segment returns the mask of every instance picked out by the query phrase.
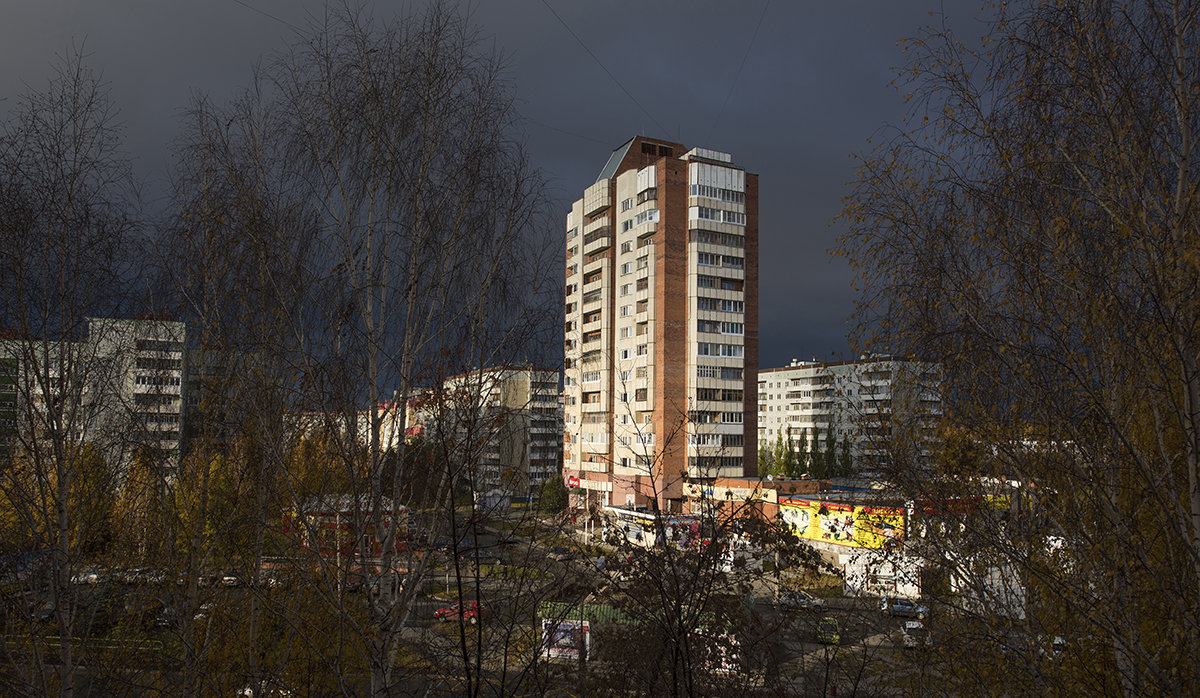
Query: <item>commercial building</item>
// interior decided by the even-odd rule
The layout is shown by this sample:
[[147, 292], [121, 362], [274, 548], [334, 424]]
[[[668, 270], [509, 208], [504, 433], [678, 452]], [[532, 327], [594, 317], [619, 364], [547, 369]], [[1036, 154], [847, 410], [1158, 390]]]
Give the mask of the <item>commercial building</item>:
[[758, 438], [760, 443], [774, 443], [780, 434], [791, 437], [794, 450], [807, 445], [810, 451], [822, 451], [830, 434], [837, 450], [849, 443], [853, 468], [870, 470], [873, 463], [885, 457], [891, 438], [904, 428], [915, 435], [922, 450], [942, 414], [939, 367], [933, 363], [882, 357], [865, 357], [859, 360], [828, 362], [793, 360], [788, 366], [761, 370], [758, 376]]
[[756, 474], [758, 313], [758, 176], [746, 173], [725, 153], [637, 136], [613, 151], [596, 180], [573, 205], [566, 219], [564, 433], [563, 468], [576, 507], [624, 506], [657, 508], [672, 513], [683, 511], [683, 482]]

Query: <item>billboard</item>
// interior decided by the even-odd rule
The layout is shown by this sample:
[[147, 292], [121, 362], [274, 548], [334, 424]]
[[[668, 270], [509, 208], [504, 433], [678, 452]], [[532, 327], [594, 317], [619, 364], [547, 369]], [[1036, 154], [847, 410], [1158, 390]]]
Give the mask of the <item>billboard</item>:
[[586, 658], [590, 635], [589, 621], [542, 619], [544, 656], [548, 658], [578, 660], [582, 657]]
[[894, 549], [902, 546], [904, 534], [904, 509], [897, 507], [861, 506], [846, 503], [790, 498], [779, 498], [779, 508], [784, 521], [799, 538], [867, 549]]

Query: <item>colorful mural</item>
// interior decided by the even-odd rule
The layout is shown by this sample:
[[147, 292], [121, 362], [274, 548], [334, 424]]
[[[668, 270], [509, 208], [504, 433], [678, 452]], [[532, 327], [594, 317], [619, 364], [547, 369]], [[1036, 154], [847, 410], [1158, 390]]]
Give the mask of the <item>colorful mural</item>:
[[896, 507], [858, 506], [844, 503], [790, 498], [780, 498], [779, 505], [782, 518], [799, 538], [860, 548], [881, 549], [893, 549], [902, 546], [904, 533], [904, 509]]

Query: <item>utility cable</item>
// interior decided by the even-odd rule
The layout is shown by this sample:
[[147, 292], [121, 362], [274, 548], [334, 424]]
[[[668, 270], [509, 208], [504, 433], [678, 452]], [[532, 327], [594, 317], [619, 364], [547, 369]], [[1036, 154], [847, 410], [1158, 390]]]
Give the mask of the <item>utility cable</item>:
[[286, 25], [298, 32], [302, 31], [301, 28], [279, 17], [265, 11], [252, 6], [242, 0], [233, 0], [233, 2], [244, 7], [245, 8]]
[[663, 127], [600, 60], [554, 9], [547, 0], [540, 0], [562, 25], [604, 71], [644, 114], [658, 127], [661, 134], [666, 134], [667, 130]]
[[742, 71], [756, 39], [770, 3], [770, 0], [767, 0], [764, 4], [763, 8], [749, 43], [722, 105], [714, 121], [714, 129], [719, 125], [720, 119], [733, 93]]

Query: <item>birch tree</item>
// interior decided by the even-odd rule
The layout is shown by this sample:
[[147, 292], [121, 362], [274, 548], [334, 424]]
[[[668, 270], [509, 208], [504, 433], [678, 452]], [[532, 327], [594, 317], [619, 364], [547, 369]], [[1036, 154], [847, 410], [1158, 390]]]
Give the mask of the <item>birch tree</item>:
[[[958, 658], [958, 690], [990, 689], [987, 661], [1000, 667], [1007, 685], [1098, 694], [1195, 694], [1200, 664], [1200, 275], [1198, 262], [1196, 129], [1200, 122], [1200, 4], [1183, 0], [1146, 2], [1019, 2], [987, 8], [985, 33], [979, 41], [952, 29], [948, 20], [907, 43], [907, 65], [900, 74], [913, 116], [866, 156], [843, 215], [847, 231], [841, 250], [854, 264], [863, 293], [858, 339], [864, 349], [889, 349], [942, 362], [948, 433], [962, 434], [981, 458], [944, 458], [924, 468], [899, 428], [893, 428], [888, 476], [917, 502], [1008, 502], [997, 510], [927, 516], [928, 533], [954, 530], [928, 552], [931, 566], [964, 583], [941, 599], [964, 614], [960, 644], [974, 649]], [[1008, 570], [1024, 592], [1023, 615], [970, 607], [971, 583], [980, 569]], [[1013, 648], [1012, 638], [1055, 638], [1067, 640], [1062, 660], [1049, 663], [1047, 653]]]

